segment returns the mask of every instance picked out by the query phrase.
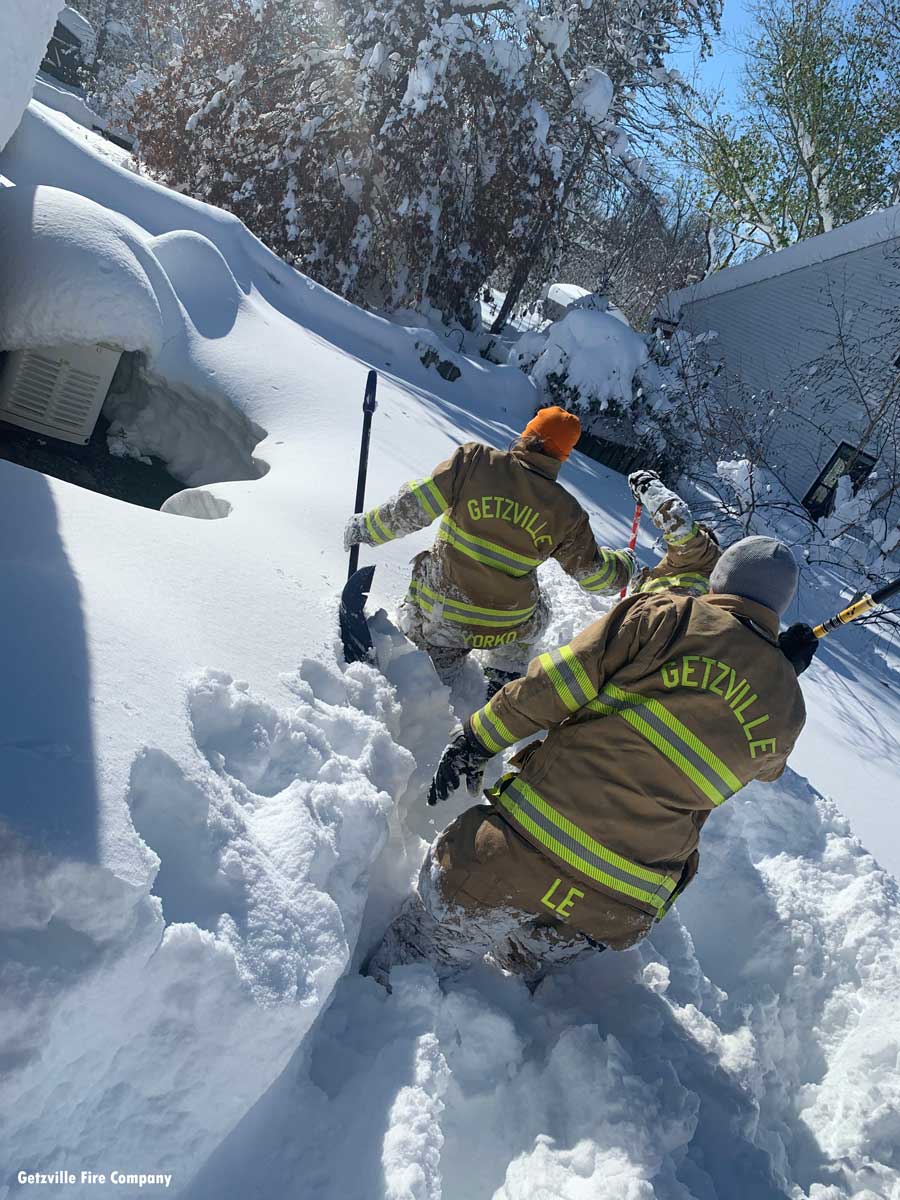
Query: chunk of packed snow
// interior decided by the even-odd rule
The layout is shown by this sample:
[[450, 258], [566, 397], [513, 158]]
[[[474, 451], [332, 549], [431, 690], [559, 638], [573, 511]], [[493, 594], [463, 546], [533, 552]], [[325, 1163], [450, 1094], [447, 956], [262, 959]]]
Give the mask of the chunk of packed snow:
[[569, 19], [562, 16], [544, 16], [533, 18], [532, 25], [538, 39], [544, 47], [552, 52], [559, 58], [564, 58], [569, 50], [571, 37]]
[[553, 283], [545, 288], [544, 298], [558, 304], [562, 307], [567, 307], [576, 301], [590, 295], [589, 290], [574, 284], [560, 283]]
[[582, 70], [575, 82], [573, 90], [574, 92], [573, 107], [593, 124], [599, 124], [605, 121], [611, 105], [614, 93], [613, 85], [608, 75], [598, 67], [588, 66]]
[[16, 128], [31, 97], [36, 73], [54, 29], [61, 0], [5, 0], [0, 15], [0, 151], [4, 147]]
[[59, 112], [64, 113], [74, 121], [88, 129], [101, 130], [108, 128], [106, 120], [90, 108], [79, 90], [68, 86], [40, 71], [34, 82], [34, 98]]
[[74, 36], [85, 49], [92, 49], [95, 38], [95, 31], [89, 20], [74, 8], [66, 4], [59, 12], [57, 20], [66, 30]]

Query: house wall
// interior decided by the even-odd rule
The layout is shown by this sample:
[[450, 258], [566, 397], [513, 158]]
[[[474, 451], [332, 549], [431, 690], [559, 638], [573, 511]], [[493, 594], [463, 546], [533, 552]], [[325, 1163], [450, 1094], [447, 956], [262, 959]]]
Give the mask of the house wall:
[[879, 396], [893, 374], [893, 362], [900, 354], [900, 237], [824, 260], [708, 296], [691, 297], [690, 289], [680, 294], [681, 327], [695, 334], [715, 330], [719, 338], [709, 346], [711, 359], [723, 359], [725, 366], [717, 382], [724, 429], [748, 415], [765, 429], [768, 459], [779, 467], [778, 474], [797, 497], [802, 499], [841, 440], [857, 445], [869, 419], [854, 387], [852, 373], [843, 367], [835, 348], [840, 324], [849, 332], [851, 347], [858, 348], [861, 369], [855, 373], [872, 381]]

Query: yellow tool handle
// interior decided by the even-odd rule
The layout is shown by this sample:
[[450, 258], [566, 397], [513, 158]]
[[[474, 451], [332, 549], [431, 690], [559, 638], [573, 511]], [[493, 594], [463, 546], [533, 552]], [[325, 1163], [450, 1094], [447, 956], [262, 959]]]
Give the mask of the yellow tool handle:
[[818, 638], [822, 638], [835, 629], [856, 619], [877, 606], [878, 601], [874, 600], [872, 594], [866, 594], [862, 598], [827, 621], [814, 628], [813, 633]]

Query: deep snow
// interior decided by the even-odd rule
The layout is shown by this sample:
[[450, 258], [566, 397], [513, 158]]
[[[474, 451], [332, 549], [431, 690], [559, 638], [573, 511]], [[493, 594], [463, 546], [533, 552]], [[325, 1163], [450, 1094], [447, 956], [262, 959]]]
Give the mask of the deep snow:
[[[381, 375], [367, 494], [383, 497], [472, 437], [504, 446], [532, 413], [536, 392], [520, 371], [456, 355], [463, 376], [451, 386], [419, 362], [420, 333], [360, 312], [280, 263], [229, 216], [148, 183], [111, 161], [94, 135], [34, 103], [0, 161], [17, 194], [0, 195], [0, 256], [75, 253], [90, 234], [107, 281], [79, 257], [85, 291], [105, 301], [77, 314], [86, 335], [141, 345], [128, 392], [111, 406], [120, 446], [161, 456], [190, 489], [153, 514], [0, 462], [5, 668], [13, 681], [0, 698], [0, 855], [0, 1104], [0, 1200], [17, 1193], [17, 1169], [173, 1171], [173, 1191], [189, 1197], [522, 1198], [897, 1200], [900, 1194], [900, 1122], [897, 885], [855, 841], [844, 818], [799, 775], [746, 789], [707, 824], [700, 878], [647, 944], [623, 955], [609, 953], [551, 976], [532, 997], [518, 981], [485, 968], [440, 988], [427, 966], [401, 970], [392, 997], [353, 972], [409, 886], [427, 839], [467, 803], [460, 795], [436, 814], [423, 805], [423, 787], [457, 716], [476, 706], [484, 680], [471, 662], [452, 697], [383, 613], [373, 621], [383, 671], [339, 665], [334, 602], [345, 572], [340, 532], [354, 492], [362, 387], [370, 365]], [[858, 659], [852, 680], [839, 642], [803, 681], [812, 716], [798, 752], [815, 784], [893, 795], [890, 765], [873, 761], [868, 704], [896, 746], [896, 678], [891, 661]], [[625, 544], [632, 507], [622, 479], [576, 453], [564, 474], [606, 544]], [[554, 612], [546, 643], [564, 642], [604, 608], [549, 563], [541, 573]], [[394, 608], [426, 531], [379, 551], [373, 607]], [[40, 270], [23, 275], [22, 307], [48, 339]], [[136, 296], [158, 337], [133, 341]], [[80, 1184], [34, 1194], [96, 1195]], [[60, 190], [77, 218], [68, 238]], [[652, 562], [652, 539], [644, 529], [638, 550]]]

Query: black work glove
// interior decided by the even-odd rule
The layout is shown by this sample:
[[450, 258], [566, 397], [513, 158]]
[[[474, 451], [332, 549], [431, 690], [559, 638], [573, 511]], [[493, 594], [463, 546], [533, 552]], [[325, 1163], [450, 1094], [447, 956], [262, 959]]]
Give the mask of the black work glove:
[[809, 667], [818, 649], [819, 640], [815, 635], [811, 626], [803, 623], [796, 623], [780, 634], [778, 643], [781, 650], [792, 664], [798, 677]]
[[435, 806], [438, 800], [446, 801], [450, 794], [459, 787], [461, 777], [465, 775], [468, 791], [476, 797], [481, 790], [485, 764], [493, 756], [481, 746], [470, 733], [464, 729], [445, 749], [430, 786], [427, 801], [430, 806]]

